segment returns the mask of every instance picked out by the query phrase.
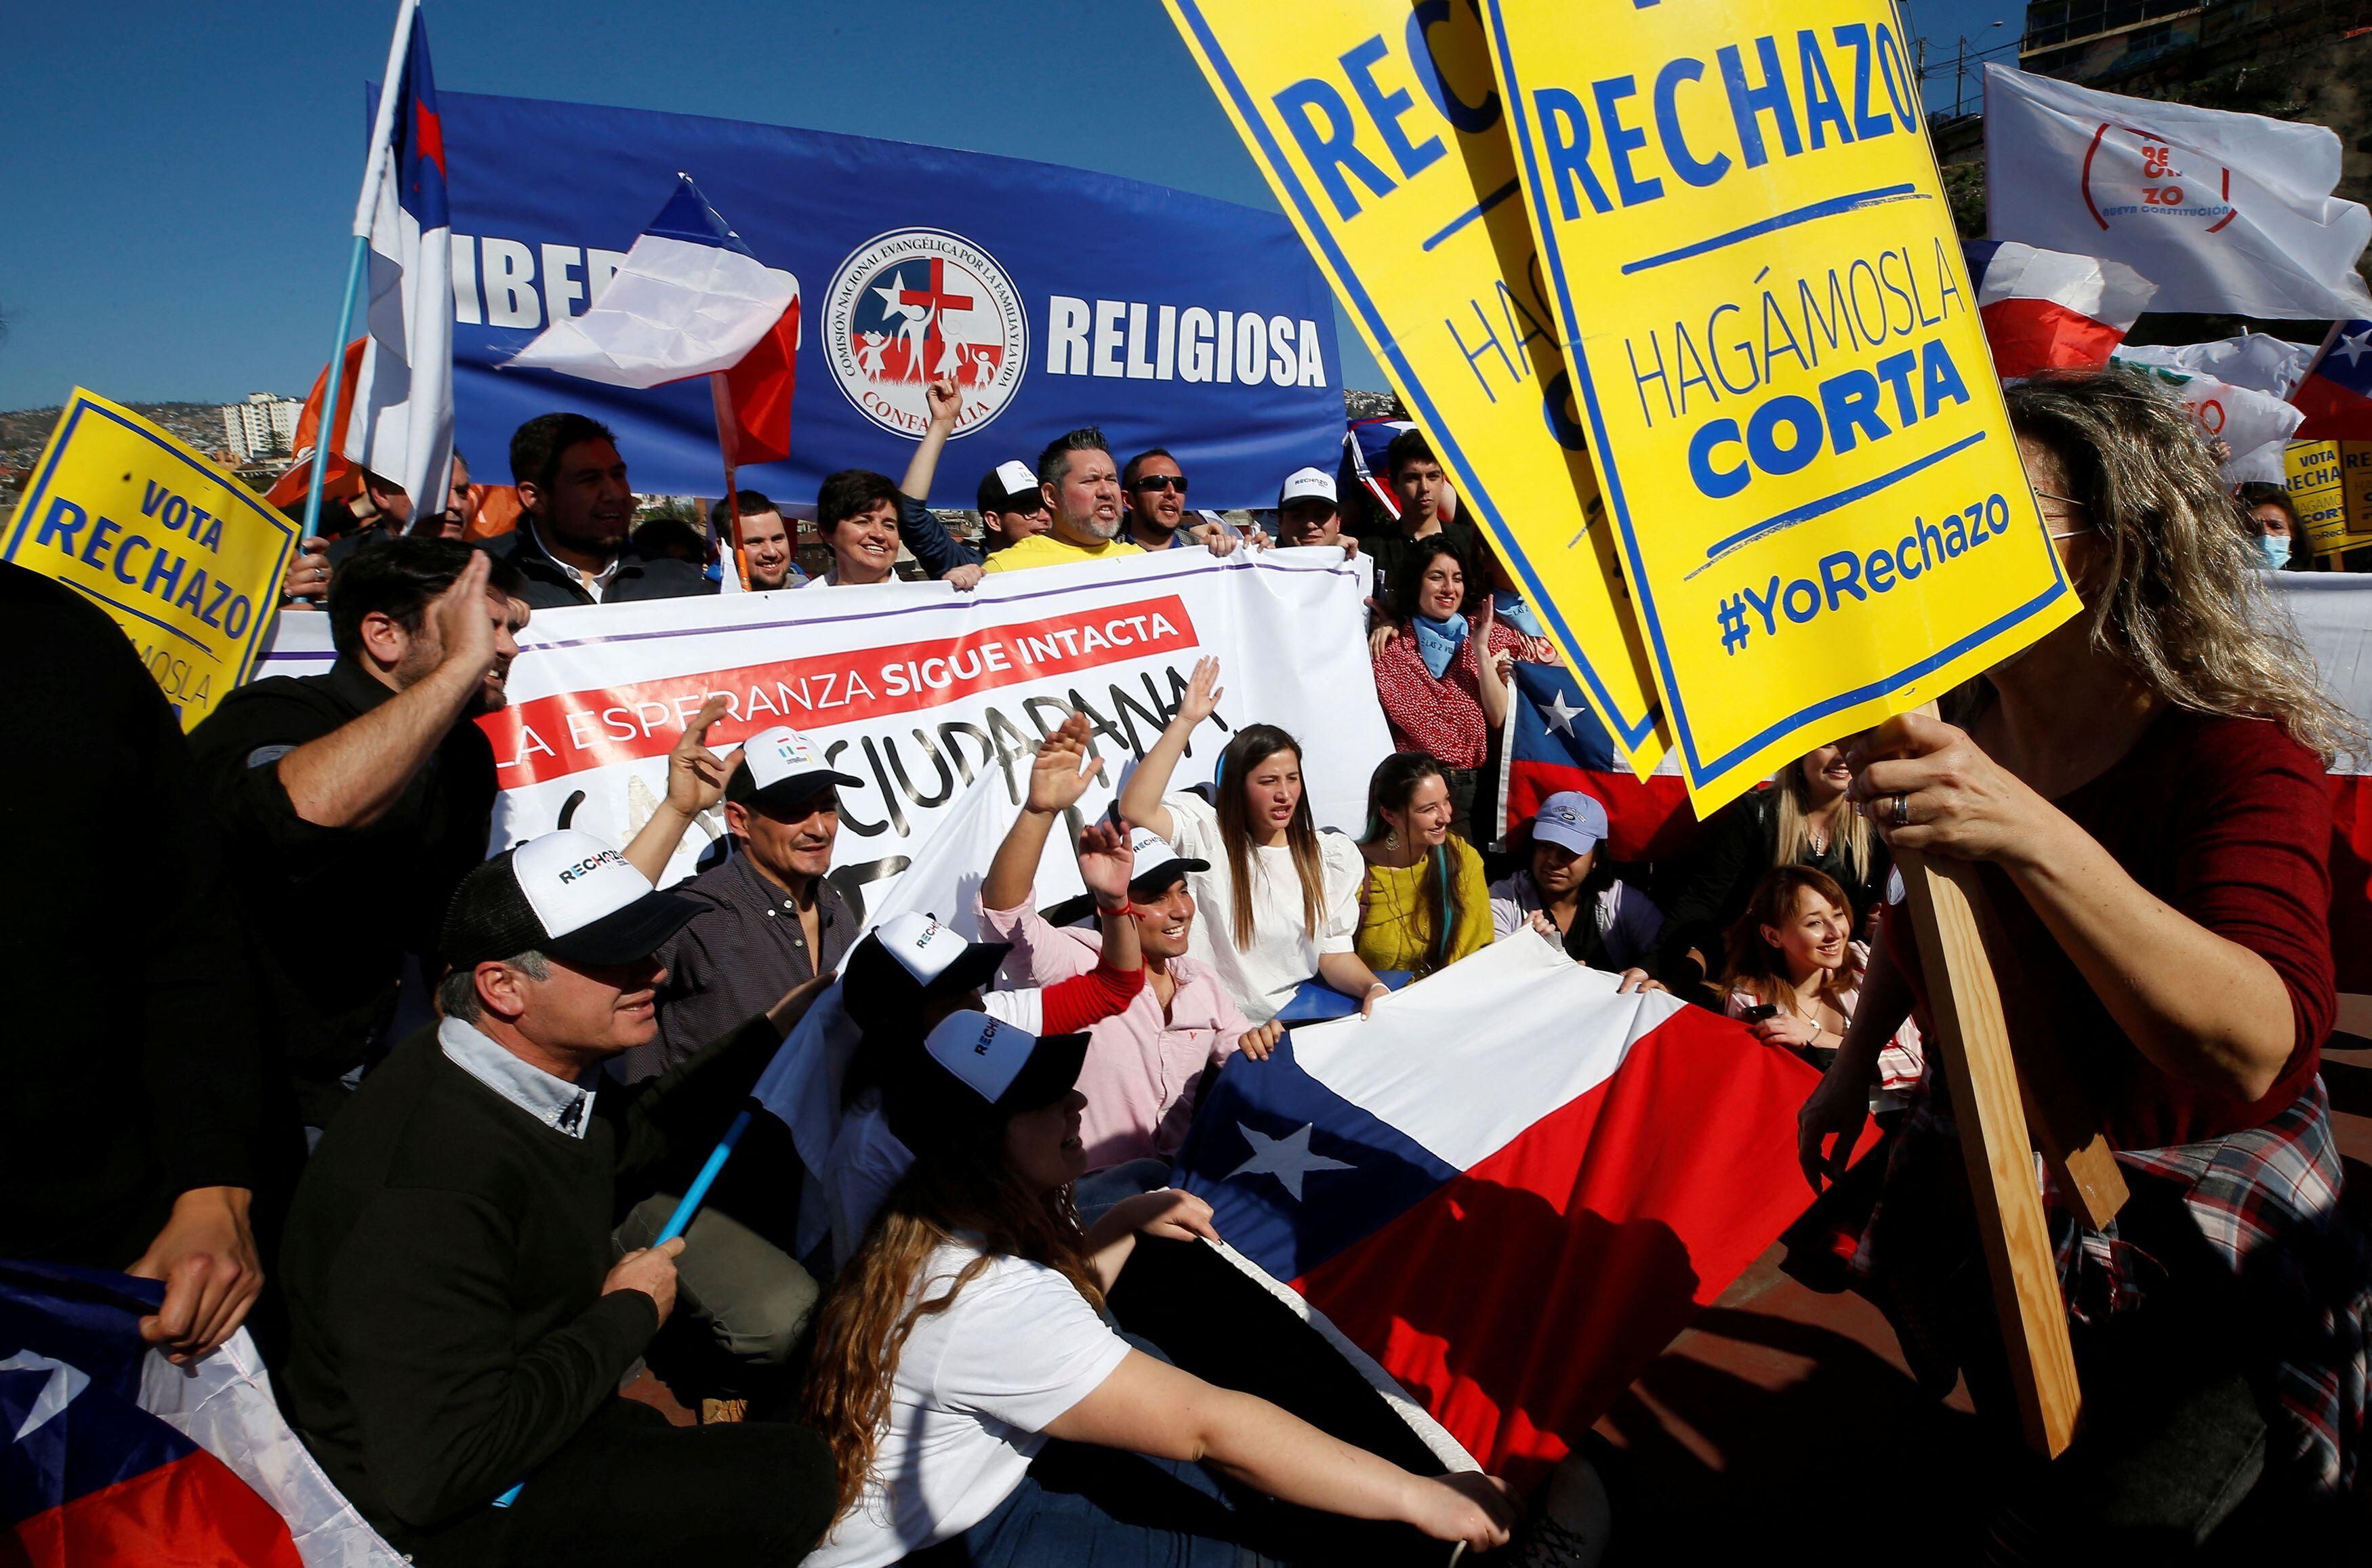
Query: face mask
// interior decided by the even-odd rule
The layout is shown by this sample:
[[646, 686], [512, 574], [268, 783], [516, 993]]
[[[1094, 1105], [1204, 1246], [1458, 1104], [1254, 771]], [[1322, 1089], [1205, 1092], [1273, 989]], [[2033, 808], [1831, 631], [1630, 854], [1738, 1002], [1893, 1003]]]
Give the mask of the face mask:
[[2257, 542], [2270, 570], [2282, 570], [2290, 559], [2291, 542], [2287, 537], [2266, 535], [2259, 537]]

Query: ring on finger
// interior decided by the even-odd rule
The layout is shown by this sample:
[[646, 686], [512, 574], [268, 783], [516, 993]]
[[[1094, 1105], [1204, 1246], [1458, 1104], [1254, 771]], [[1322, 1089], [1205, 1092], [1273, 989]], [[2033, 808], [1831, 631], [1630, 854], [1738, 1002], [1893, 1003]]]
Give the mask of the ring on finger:
[[1892, 826], [1899, 828], [1908, 826], [1910, 822], [1906, 794], [1899, 793], [1893, 796], [1892, 807]]

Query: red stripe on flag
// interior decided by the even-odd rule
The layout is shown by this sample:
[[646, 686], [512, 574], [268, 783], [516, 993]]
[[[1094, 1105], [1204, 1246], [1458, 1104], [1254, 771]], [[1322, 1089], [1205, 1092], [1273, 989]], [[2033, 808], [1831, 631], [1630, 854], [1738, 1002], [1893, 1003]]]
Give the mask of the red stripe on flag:
[[796, 355], [800, 338], [799, 304], [796, 297], [770, 331], [725, 375], [735, 414], [734, 449], [728, 457], [738, 467], [786, 460], [790, 451], [791, 410], [796, 382]]
[[1700, 1008], [1684, 1008], [1635, 1044], [1612, 1079], [1570, 1102], [1372, 1236], [1295, 1284], [1413, 1395], [1488, 1469], [1524, 1486], [1562, 1458], [1655, 1356], [1808, 1205], [1811, 1197], [1796, 1162], [1795, 1115], [1820, 1075], [1790, 1053], [1757, 1043], [1743, 1027]]
[[2292, 439], [2372, 439], [2372, 402], [2318, 373], [2305, 377], [2289, 400], [2306, 414]]
[[259, 1494], [213, 1454], [202, 1450], [18, 1522], [14, 1526], [16, 1554], [0, 1536], [0, 1563], [23, 1562], [32, 1568], [90, 1568], [103, 1564], [139, 1564], [143, 1568], [304, 1568], [285, 1522]]
[[1699, 825], [1686, 794], [1684, 781], [1677, 775], [1656, 775], [1644, 782], [1626, 772], [1607, 772], [1519, 760], [1508, 765], [1505, 826], [1510, 832], [1529, 822], [1548, 797], [1569, 790], [1590, 794], [1606, 807], [1609, 822], [1608, 858], [1631, 865], [1660, 860], [1683, 853]]
[[2046, 368], [2092, 368], [2106, 366], [2111, 352], [2123, 342], [2124, 332], [2050, 300], [2039, 298], [2012, 298], [1983, 305], [1980, 313], [1999, 376], [2022, 378]]

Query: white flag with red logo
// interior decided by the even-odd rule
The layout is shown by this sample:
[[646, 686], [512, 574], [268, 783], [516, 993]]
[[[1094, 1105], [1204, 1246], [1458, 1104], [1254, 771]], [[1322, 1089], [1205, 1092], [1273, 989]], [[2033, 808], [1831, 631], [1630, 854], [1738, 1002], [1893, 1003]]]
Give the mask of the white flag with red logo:
[[2112, 95], [1989, 64], [1984, 79], [1989, 238], [2121, 261], [2159, 285], [2153, 308], [2177, 312], [2233, 313], [2272, 319], [2329, 319], [2372, 316], [2372, 294], [2353, 269], [2372, 236], [2372, 212], [2332, 195], [2342, 173], [2342, 143], [2329, 127]]

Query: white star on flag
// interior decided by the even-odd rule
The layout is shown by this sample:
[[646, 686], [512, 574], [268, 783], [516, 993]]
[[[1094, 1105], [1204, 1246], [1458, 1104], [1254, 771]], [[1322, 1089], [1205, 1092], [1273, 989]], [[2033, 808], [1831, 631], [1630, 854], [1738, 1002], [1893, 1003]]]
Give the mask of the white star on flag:
[[2372, 327], [2368, 327], [2366, 331], [2350, 335], [2343, 335], [2333, 352], [2345, 354], [2351, 368], [2366, 352], [2372, 351]]
[[1271, 1137], [1238, 1121], [1238, 1126], [1254, 1153], [1227, 1177], [1229, 1181], [1242, 1176], [1273, 1175], [1296, 1202], [1303, 1198], [1303, 1180], [1310, 1173], [1325, 1170], [1347, 1170], [1355, 1167], [1349, 1163], [1313, 1154], [1308, 1145], [1315, 1123], [1307, 1123], [1283, 1138]]
[[1566, 705], [1560, 691], [1552, 693], [1552, 703], [1545, 711], [1549, 732], [1561, 732], [1569, 737], [1573, 735], [1572, 722], [1583, 712]]

